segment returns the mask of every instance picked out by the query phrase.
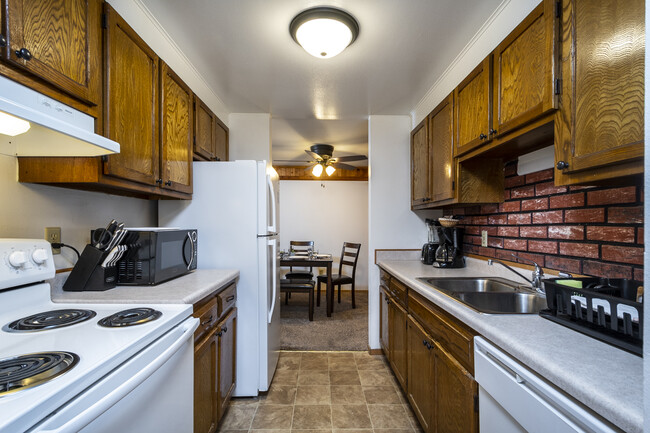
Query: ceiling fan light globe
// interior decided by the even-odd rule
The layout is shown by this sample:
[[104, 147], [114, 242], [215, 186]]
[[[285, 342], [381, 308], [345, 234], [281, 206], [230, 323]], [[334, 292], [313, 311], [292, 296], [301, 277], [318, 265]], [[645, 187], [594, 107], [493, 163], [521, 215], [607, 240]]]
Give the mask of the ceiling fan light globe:
[[327, 166], [325, 171], [328, 176], [330, 176], [337, 170], [332, 166]]
[[320, 177], [323, 171], [323, 168], [321, 164], [317, 164], [313, 167], [312, 172], [312, 174], [316, 177]]

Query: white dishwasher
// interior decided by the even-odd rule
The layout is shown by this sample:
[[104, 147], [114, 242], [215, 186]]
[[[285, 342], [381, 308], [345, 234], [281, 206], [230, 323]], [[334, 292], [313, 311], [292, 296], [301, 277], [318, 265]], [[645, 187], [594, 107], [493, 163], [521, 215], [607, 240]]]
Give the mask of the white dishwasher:
[[619, 430], [595, 416], [580, 403], [570, 398], [484, 339], [476, 336], [474, 340], [475, 368], [475, 378], [479, 385], [479, 420], [481, 433], [544, 433], [587, 432], [591, 433], [620, 432]]

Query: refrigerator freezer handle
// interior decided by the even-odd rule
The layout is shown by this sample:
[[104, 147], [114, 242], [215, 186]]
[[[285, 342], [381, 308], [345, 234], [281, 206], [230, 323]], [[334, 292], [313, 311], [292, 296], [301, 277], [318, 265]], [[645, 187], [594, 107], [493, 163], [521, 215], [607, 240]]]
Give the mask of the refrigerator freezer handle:
[[270, 220], [271, 225], [268, 226], [268, 232], [276, 232], [276, 196], [271, 177], [272, 176], [268, 175], [266, 177], [267, 182], [267, 186], [269, 189], [270, 194], [271, 222]]

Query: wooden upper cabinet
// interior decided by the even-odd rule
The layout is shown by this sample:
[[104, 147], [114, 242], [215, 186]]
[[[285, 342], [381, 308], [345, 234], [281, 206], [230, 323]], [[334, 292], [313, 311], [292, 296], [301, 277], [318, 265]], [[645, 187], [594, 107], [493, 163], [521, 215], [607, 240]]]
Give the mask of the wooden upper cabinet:
[[105, 32], [105, 107], [104, 112], [107, 137], [121, 144], [120, 154], [108, 156], [104, 169], [104, 174], [149, 185], [154, 185], [162, 183], [159, 173], [158, 110], [158, 56], [109, 5], [105, 4], [107, 28]]
[[194, 155], [196, 160], [224, 161], [228, 161], [228, 140], [229, 130], [213, 112], [197, 97], [195, 97], [194, 108]]
[[101, 100], [101, 0], [2, 0], [2, 6], [5, 17], [3, 33], [8, 41], [3, 56], [10, 63], [39, 77], [57, 88], [89, 105], [98, 105]]
[[492, 121], [492, 56], [490, 55], [467, 76], [454, 91], [455, 113], [455, 147], [454, 156], [458, 156], [484, 144], [491, 139]]
[[160, 111], [161, 121], [160, 150], [161, 154], [160, 167], [163, 188], [186, 193], [192, 193], [192, 164], [193, 126], [193, 95], [191, 90], [164, 62], [160, 61]]
[[493, 103], [494, 115], [494, 126], [491, 132], [500, 136], [535, 119], [557, 107], [557, 98], [554, 87], [556, 75], [557, 55], [557, 34], [558, 20], [555, 15], [555, 0], [544, 0], [509, 35], [493, 52], [494, 72], [494, 99]]
[[431, 176], [431, 191], [430, 195], [433, 202], [455, 198], [455, 175], [456, 169], [453, 154], [453, 105], [454, 99], [451, 93], [446, 99], [433, 110], [428, 119], [429, 125], [429, 149], [431, 162], [430, 166]]
[[428, 125], [426, 118], [411, 132], [411, 184], [412, 206], [416, 206], [431, 201], [431, 185], [430, 170], [431, 162], [429, 153], [428, 130]]
[[644, 138], [644, 104], [645, 2], [641, 0], [563, 0], [561, 18], [561, 57], [562, 90], [560, 108], [555, 120], [555, 130], [556, 184], [584, 183], [643, 172]]

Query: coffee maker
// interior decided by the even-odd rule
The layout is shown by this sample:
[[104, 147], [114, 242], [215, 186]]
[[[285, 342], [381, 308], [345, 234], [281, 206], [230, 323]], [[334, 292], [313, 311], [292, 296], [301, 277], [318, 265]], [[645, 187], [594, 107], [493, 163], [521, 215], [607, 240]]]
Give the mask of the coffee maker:
[[435, 261], [433, 264], [434, 267], [445, 268], [461, 268], [465, 266], [465, 260], [462, 254], [462, 246], [464, 229], [456, 227], [445, 227], [439, 226], [437, 228], [440, 244], [435, 253]]
[[421, 255], [421, 262], [426, 265], [432, 265], [435, 260], [435, 255], [438, 248], [440, 244], [437, 227], [438, 229], [439, 224], [436, 220], [426, 219], [425, 222], [427, 226], [428, 238], [428, 242], [423, 245]]

